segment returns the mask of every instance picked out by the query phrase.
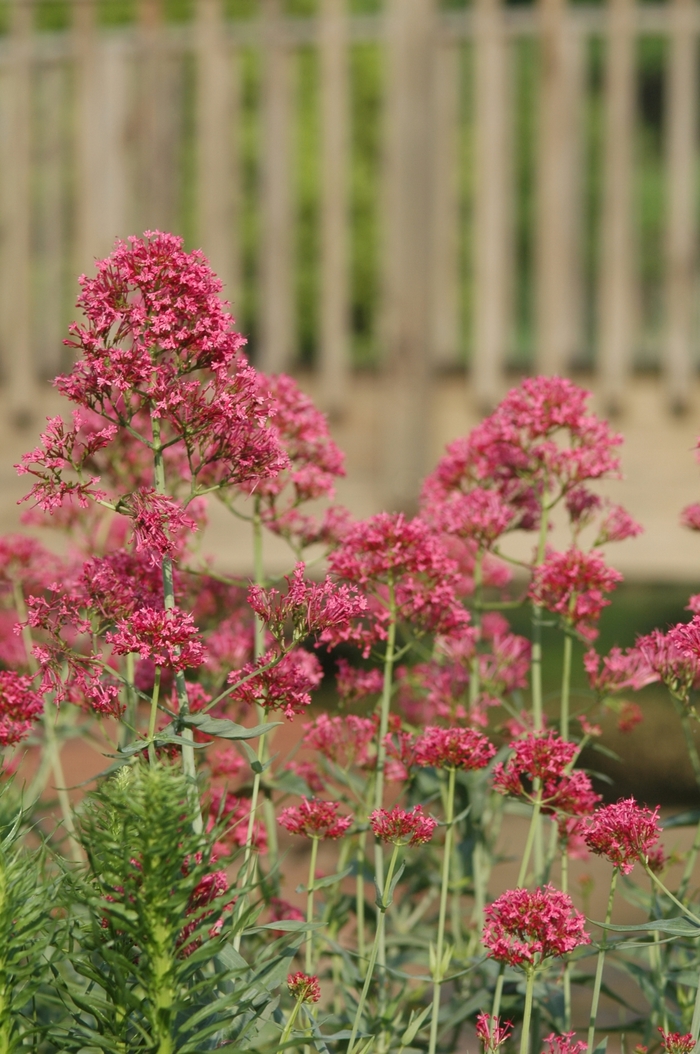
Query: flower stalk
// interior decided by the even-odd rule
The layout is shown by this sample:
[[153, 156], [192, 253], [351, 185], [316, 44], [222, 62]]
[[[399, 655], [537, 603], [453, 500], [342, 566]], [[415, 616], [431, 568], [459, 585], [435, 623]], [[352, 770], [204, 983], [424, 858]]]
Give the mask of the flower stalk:
[[450, 878], [450, 867], [452, 855], [452, 846], [454, 835], [454, 811], [456, 768], [451, 766], [448, 771], [448, 781], [446, 815], [446, 833], [443, 854], [437, 936], [433, 983], [433, 998], [429, 1047], [429, 1054], [435, 1054], [436, 1049], [441, 989], [444, 969], [443, 958], [447, 901]]
[[[587, 1054], [593, 1054], [595, 1039], [595, 1029], [600, 997], [607, 942], [607, 928], [604, 929], [597, 958], [587, 1040]], [[619, 868], [614, 866], [612, 874], [605, 918], [605, 927], [610, 924]]]

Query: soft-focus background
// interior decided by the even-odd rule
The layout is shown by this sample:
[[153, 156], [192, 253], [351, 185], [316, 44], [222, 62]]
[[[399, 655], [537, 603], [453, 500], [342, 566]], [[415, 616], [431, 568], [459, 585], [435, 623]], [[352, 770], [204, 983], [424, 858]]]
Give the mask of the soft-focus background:
[[[694, 0], [506, 3], [490, 0], [45, 0], [0, 0], [0, 530], [14, 530], [20, 522], [16, 502], [26, 488], [11, 466], [34, 441], [45, 416], [62, 408], [47, 381], [72, 360], [63, 340], [74, 311], [78, 274], [110, 250], [115, 238], [156, 228], [182, 233], [188, 248], [201, 247], [221, 276], [255, 363], [268, 371], [291, 370], [331, 417], [335, 438], [348, 453], [348, 475], [338, 494], [358, 517], [385, 507], [414, 509], [420, 483], [447, 441], [468, 430], [524, 372], [566, 373], [593, 390], [596, 410], [612, 414], [625, 437], [624, 480], [607, 488], [647, 530], [608, 555], [629, 581], [604, 619], [601, 646], [632, 643], [636, 633], [683, 618], [687, 595], [700, 587], [700, 538], [678, 526], [679, 509], [700, 497], [700, 471], [692, 453], [700, 428], [697, 216], [700, 193], [697, 141], [700, 10]], [[674, 764], [683, 751], [673, 713], [652, 689], [645, 741], [640, 730], [619, 787], [636, 765], [657, 800], [682, 800], [692, 793], [692, 776]], [[249, 544], [214, 512], [207, 543], [230, 568], [246, 570]], [[287, 556], [270, 546], [270, 566], [287, 567]]]

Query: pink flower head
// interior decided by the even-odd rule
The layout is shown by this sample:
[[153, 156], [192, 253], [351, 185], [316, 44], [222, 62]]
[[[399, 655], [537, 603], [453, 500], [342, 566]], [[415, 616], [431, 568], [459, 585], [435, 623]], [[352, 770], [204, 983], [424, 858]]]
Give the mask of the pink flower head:
[[339, 802], [302, 798], [300, 805], [287, 807], [280, 812], [278, 822], [291, 833], [317, 839], [336, 839], [342, 837], [352, 825], [352, 816], [338, 816]]
[[591, 648], [584, 656], [584, 665], [591, 688], [600, 695], [604, 695], [619, 691], [630, 689], [636, 691], [658, 680], [658, 675], [651, 667], [645, 655], [639, 647], [627, 649], [623, 652], [619, 647], [613, 647], [608, 655], [603, 657], [601, 666], [601, 657]]
[[651, 850], [655, 847], [660, 835], [658, 823], [659, 806], [653, 810], [638, 806], [632, 797], [599, 808], [588, 822], [583, 836], [589, 849], [598, 855], [606, 856], [610, 862], [624, 874], [629, 874], [637, 860], [644, 861]]
[[276, 657], [275, 652], [268, 652], [258, 660], [230, 674], [228, 680], [236, 686], [231, 693], [232, 699], [242, 703], [257, 704], [268, 710], [281, 709], [290, 720], [295, 714], [303, 713], [311, 701], [310, 692], [317, 688], [323, 679], [323, 671], [320, 663], [315, 655], [301, 648], [297, 648], [283, 656], [280, 661], [269, 669], [265, 669]]
[[583, 1054], [587, 1047], [586, 1041], [575, 1041], [575, 1033], [572, 1031], [561, 1035], [551, 1034], [544, 1039], [544, 1043], [547, 1044], [547, 1050], [542, 1052], [542, 1054]]
[[477, 1015], [476, 1028], [476, 1034], [484, 1045], [484, 1054], [494, 1054], [509, 1038], [513, 1029], [513, 1024], [509, 1021], [501, 1022], [500, 1017], [487, 1014], [482, 1011]]
[[2, 670], [0, 674], [0, 745], [11, 746], [25, 739], [30, 733], [34, 725], [43, 713], [44, 707], [42, 696], [33, 689], [30, 678], [9, 670]]
[[294, 640], [302, 640], [313, 634], [320, 634], [320, 639], [324, 640], [324, 632], [330, 630], [332, 635], [347, 628], [352, 621], [362, 617], [367, 609], [367, 601], [354, 587], [346, 584], [338, 585], [328, 577], [321, 585], [304, 581], [305, 565], [298, 562], [292, 575], [286, 578], [288, 589], [284, 597], [275, 589], [266, 590], [258, 586], [251, 586], [248, 595], [249, 603], [256, 613], [266, 624], [277, 640], [284, 640], [286, 623], [292, 623]]
[[628, 733], [634, 730], [643, 720], [643, 713], [639, 704], [624, 699], [620, 704], [617, 725], [618, 730], [623, 733]]
[[288, 988], [290, 992], [295, 998], [301, 1002], [317, 1002], [320, 1000], [321, 992], [319, 981], [316, 975], [311, 976], [300, 971], [288, 975], [287, 982]]
[[158, 493], [152, 488], [142, 487], [130, 494], [122, 504], [123, 511], [128, 513], [131, 520], [136, 551], [147, 550], [158, 557], [174, 555], [178, 538], [182, 533], [196, 531], [198, 526], [195, 520], [185, 512], [181, 505], [172, 498]]
[[347, 704], [358, 701], [368, 696], [381, 694], [383, 686], [383, 672], [378, 669], [366, 670], [351, 666], [347, 660], [338, 658], [336, 685], [339, 697]]
[[528, 797], [532, 782], [537, 778], [544, 784], [560, 780], [573, 761], [577, 751], [576, 744], [563, 740], [554, 730], [547, 733], [527, 732], [522, 739], [513, 742], [509, 745], [514, 752], [505, 764], [499, 762], [494, 768], [493, 786], [499, 793], [508, 794], [518, 797]]
[[156, 666], [168, 666], [176, 670], [200, 666], [205, 660], [205, 652], [192, 615], [177, 608], [158, 610], [151, 608], [143, 608], [136, 611], [128, 618], [117, 623], [116, 631], [106, 633], [106, 640], [112, 644], [115, 654], [138, 653], [142, 659], [151, 659]]
[[689, 689], [696, 685], [700, 679], [700, 661], [694, 654], [687, 641], [670, 632], [666, 634], [657, 629], [647, 635], [637, 639], [636, 646], [650, 669], [662, 680], [672, 694], [687, 703]]
[[416, 846], [430, 841], [438, 822], [431, 817], [424, 814], [421, 805], [416, 805], [410, 810], [406, 811], [397, 806], [388, 811], [384, 809], [374, 810], [370, 816], [370, 825], [375, 835], [379, 840], [398, 845]]
[[477, 487], [465, 493], [458, 491], [450, 493], [446, 499], [433, 510], [428, 508], [424, 514], [431, 518], [442, 531], [475, 541], [479, 549], [489, 549], [503, 533], [507, 531], [515, 518], [515, 511], [501, 497], [497, 491]]
[[612, 542], [625, 540], [629, 538], [633, 538], [643, 533], [643, 527], [629, 515], [623, 507], [613, 503], [603, 520], [595, 543], [596, 547]]
[[590, 936], [584, 931], [585, 916], [575, 911], [571, 897], [548, 884], [533, 891], [521, 889], [507, 891], [484, 909], [485, 921], [483, 940], [491, 956], [498, 961], [514, 966], [529, 967], [535, 966], [545, 958], [564, 955], [580, 945], [590, 943]]
[[695, 531], [700, 530], [700, 503], [695, 503], [685, 507], [682, 511], [680, 521], [681, 525]]
[[537, 604], [560, 615], [564, 622], [574, 628], [586, 638], [590, 639], [597, 635], [594, 623], [598, 620], [603, 607], [610, 604], [603, 594], [613, 590], [622, 579], [620, 573], [608, 567], [599, 553], [586, 553], [573, 547], [563, 553], [549, 552], [544, 562], [535, 569], [528, 595]]
[[312, 722], [304, 725], [303, 745], [319, 752], [325, 757], [345, 770], [354, 764], [361, 766], [367, 765], [369, 760], [368, 750], [376, 735], [376, 726], [374, 720], [353, 715], [330, 717], [323, 712]]
[[446, 729], [430, 725], [417, 739], [414, 747], [416, 764], [423, 767], [454, 768], [473, 770], [484, 768], [495, 754], [496, 749], [486, 736], [470, 728], [454, 728]]
[[678, 1032], [667, 1032], [662, 1028], [658, 1026], [658, 1030], [661, 1034], [661, 1042], [663, 1050], [668, 1054], [692, 1054], [696, 1045], [696, 1041], [691, 1033], [681, 1034]]

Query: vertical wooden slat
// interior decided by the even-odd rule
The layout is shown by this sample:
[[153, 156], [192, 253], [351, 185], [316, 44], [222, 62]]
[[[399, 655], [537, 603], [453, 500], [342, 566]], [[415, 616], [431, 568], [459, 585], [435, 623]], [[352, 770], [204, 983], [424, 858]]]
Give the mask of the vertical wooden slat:
[[101, 86], [100, 117], [102, 129], [102, 161], [100, 177], [100, 214], [98, 254], [102, 256], [110, 252], [117, 237], [125, 238], [131, 232], [128, 228], [128, 193], [130, 152], [128, 119], [129, 69], [129, 52], [126, 42], [117, 38], [105, 37], [100, 43]]
[[385, 170], [385, 327], [386, 354], [384, 418], [384, 497], [393, 508], [413, 508], [427, 463], [431, 395], [429, 387], [430, 284], [432, 143], [431, 138], [435, 13], [433, 0], [389, 0], [387, 9], [388, 29], [386, 161]]
[[5, 76], [6, 136], [2, 152], [2, 228], [4, 232], [2, 262], [3, 323], [2, 328], [2, 375], [7, 387], [10, 411], [16, 424], [23, 425], [32, 415], [34, 378], [31, 331], [31, 89], [32, 63], [32, 7], [24, 0], [11, 0], [9, 53]]
[[349, 85], [346, 0], [322, 0], [320, 12], [319, 45], [320, 52], [321, 164], [322, 195], [321, 200], [321, 294], [320, 317], [320, 366], [322, 401], [325, 409], [332, 414], [342, 413], [345, 406], [350, 363], [349, 348], [348, 178], [349, 156]]
[[233, 185], [234, 173], [232, 163], [232, 57], [226, 39], [226, 30], [221, 0], [199, 0], [197, 7], [197, 219], [198, 241], [224, 285], [223, 296], [232, 300], [238, 292], [233, 283]]
[[473, 393], [479, 408], [491, 410], [502, 393], [502, 376], [510, 327], [510, 293], [512, 285], [511, 220], [513, 190], [509, 143], [511, 130], [508, 118], [508, 84], [507, 73], [508, 51], [504, 30], [502, 9], [499, 0], [476, 0], [474, 15], [475, 83], [475, 175], [474, 198], [474, 348], [472, 369]]
[[538, 156], [536, 223], [536, 339], [535, 362], [538, 373], [563, 374], [570, 368], [581, 338], [580, 299], [580, 274], [577, 267], [578, 233], [581, 205], [579, 176], [584, 64], [580, 38], [574, 34], [567, 20], [566, 0], [540, 0], [541, 27], [540, 50], [541, 78]]
[[139, 44], [139, 58], [136, 96], [134, 101], [136, 132], [136, 181], [134, 203], [135, 222], [139, 233], [145, 229], [173, 230], [175, 225], [178, 175], [177, 141], [179, 98], [177, 71], [165, 48], [164, 0], [138, 0]]
[[64, 190], [64, 167], [65, 155], [63, 137], [65, 108], [67, 103], [65, 69], [55, 61], [40, 68], [37, 80], [37, 147], [35, 153], [37, 193], [36, 228], [36, 282], [34, 288], [34, 359], [38, 373], [44, 377], [52, 377], [64, 367], [62, 320], [63, 310], [63, 268], [67, 249]]
[[603, 194], [602, 219], [602, 251], [599, 300], [600, 306], [599, 366], [603, 395], [609, 410], [615, 411], [622, 408], [624, 390], [631, 368], [634, 321], [633, 297], [632, 204], [634, 105], [634, 0], [609, 0], [609, 28], [606, 65]]
[[101, 220], [101, 203], [100, 198], [102, 147], [98, 42], [96, 28], [96, 0], [73, 0], [73, 29], [76, 41], [75, 54], [76, 115], [75, 130], [77, 138], [76, 149], [76, 180], [75, 197], [76, 219], [76, 265], [78, 273], [91, 271], [93, 261], [100, 251], [99, 231]]
[[672, 408], [682, 409], [687, 405], [692, 368], [693, 310], [697, 228], [694, 179], [697, 144], [696, 122], [697, 118], [697, 37], [693, 28], [694, 0], [673, 0], [671, 12], [667, 146], [668, 184], [668, 203], [666, 237], [666, 319], [665, 366], [668, 394]]
[[430, 343], [434, 365], [441, 367], [456, 366], [459, 349], [459, 194], [458, 181], [459, 77], [459, 50], [452, 43], [438, 48], [434, 63], [432, 213], [432, 245], [430, 257], [431, 305]]
[[260, 347], [257, 362], [267, 372], [278, 372], [288, 367], [294, 345], [292, 329], [294, 319], [291, 261], [292, 217], [291, 212], [292, 168], [290, 154], [290, 127], [292, 111], [292, 92], [291, 60], [283, 38], [281, 0], [261, 0], [263, 23], [262, 27], [263, 65], [261, 192], [260, 296], [259, 304]]

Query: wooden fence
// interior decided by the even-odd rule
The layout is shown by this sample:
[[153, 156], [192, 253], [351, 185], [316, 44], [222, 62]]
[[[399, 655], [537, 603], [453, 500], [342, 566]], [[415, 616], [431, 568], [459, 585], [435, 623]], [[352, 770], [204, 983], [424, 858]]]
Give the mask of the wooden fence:
[[[699, 7], [691, 0], [669, 0], [666, 4], [611, 0], [602, 6], [540, 0], [536, 6], [505, 7], [496, 0], [475, 0], [466, 9], [440, 9], [435, 0], [386, 0], [378, 14], [349, 14], [347, 0], [318, 0], [313, 17], [285, 15], [280, 0], [258, 0], [256, 18], [226, 19], [222, 0], [196, 0], [192, 22], [167, 22], [159, 0], [139, 0], [132, 25], [105, 28], [99, 0], [66, 0], [66, 28], [39, 32], [38, 2], [4, 0], [6, 31], [0, 37], [0, 366], [9, 404], [19, 419], [31, 409], [36, 380], [66, 365], [63, 335], [77, 287], [70, 277], [109, 250], [116, 235], [176, 226], [184, 192], [192, 219], [187, 241], [203, 247], [235, 304], [246, 281], [257, 304], [255, 362], [269, 371], [291, 368], [296, 357], [294, 127], [295, 61], [311, 48], [318, 56], [318, 352], [315, 363], [325, 408], [343, 410], [352, 363], [353, 320], [350, 308], [351, 168], [351, 61], [353, 50], [369, 44], [381, 49], [382, 99], [377, 268], [379, 346], [391, 412], [386, 465], [397, 493], [411, 493], [425, 446], [425, 391], [435, 367], [458, 366], [466, 272], [469, 281], [470, 391], [484, 408], [502, 393], [512, 331], [516, 263], [514, 232], [514, 47], [525, 38], [538, 42], [533, 241], [535, 353], [531, 368], [549, 373], [569, 371], [581, 346], [584, 323], [582, 236], [583, 111], [587, 92], [587, 49], [592, 40], [604, 41], [600, 246], [594, 290], [596, 383], [609, 407], [623, 406], [637, 338], [638, 296], [634, 230], [636, 49], [643, 35], [665, 38], [663, 325], [659, 366], [670, 408], [683, 407], [696, 364], [697, 119]], [[245, 169], [242, 163], [243, 62], [256, 53], [259, 73], [259, 102], [255, 129], [257, 155], [255, 248], [253, 270], [243, 251]], [[470, 133], [466, 150], [460, 130], [464, 50], [469, 50]], [[182, 129], [189, 129], [192, 149], [182, 149]]]

